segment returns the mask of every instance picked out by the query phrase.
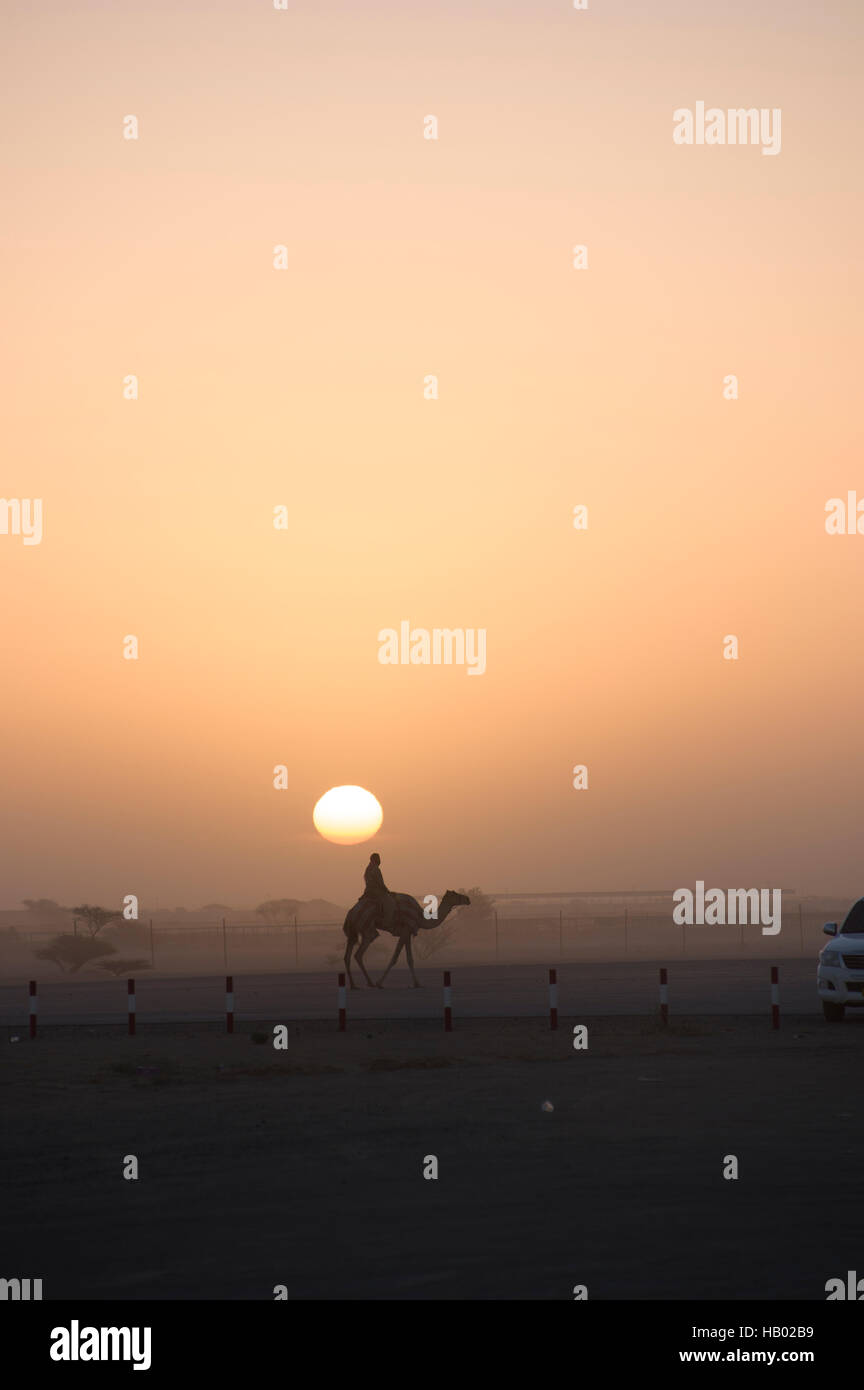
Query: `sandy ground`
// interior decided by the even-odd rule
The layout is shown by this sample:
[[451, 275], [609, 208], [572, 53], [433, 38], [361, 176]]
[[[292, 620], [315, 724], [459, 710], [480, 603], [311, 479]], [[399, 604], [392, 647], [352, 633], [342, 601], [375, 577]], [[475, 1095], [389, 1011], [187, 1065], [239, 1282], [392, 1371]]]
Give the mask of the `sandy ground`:
[[[232, 1038], [213, 1027], [152, 1025], [130, 1039], [120, 1027], [46, 1028], [35, 1042], [2, 1040], [4, 1274], [43, 1278], [45, 1298], [268, 1298], [283, 1283], [291, 1299], [570, 1299], [574, 1283], [587, 1284], [590, 1298], [824, 1298], [824, 1281], [861, 1265], [862, 1117], [859, 1102], [864, 1016], [832, 1027], [811, 1014], [786, 1017], [776, 1034], [762, 1017], [678, 1017], [665, 1034], [651, 1018], [591, 1018], [586, 1052], [573, 1050], [571, 1019], [553, 1033], [540, 1019], [460, 1021], [448, 1036], [438, 1020], [355, 1024], [341, 1036], [332, 1023], [292, 1023], [286, 1051], [275, 1051], [266, 1025], [244, 1024]], [[721, 1177], [726, 1154], [739, 1157], [739, 1181]], [[138, 1181], [122, 1179], [124, 1155], [139, 1160]], [[426, 1154], [440, 1162], [437, 1182], [421, 1176]]]

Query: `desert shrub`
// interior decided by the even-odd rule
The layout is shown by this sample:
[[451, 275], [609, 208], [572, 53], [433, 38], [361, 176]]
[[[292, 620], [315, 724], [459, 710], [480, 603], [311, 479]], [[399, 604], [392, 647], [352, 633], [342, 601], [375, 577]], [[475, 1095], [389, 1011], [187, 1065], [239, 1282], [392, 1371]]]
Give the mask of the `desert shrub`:
[[91, 937], [79, 937], [72, 934], [60, 934], [47, 945], [34, 951], [36, 959], [52, 961], [68, 973], [75, 973], [95, 959], [115, 953], [116, 949], [110, 942], [97, 940]]
[[150, 968], [150, 962], [142, 958], [137, 959], [131, 958], [118, 958], [99, 962], [99, 967], [117, 977], [125, 975], [132, 976], [144, 969]]

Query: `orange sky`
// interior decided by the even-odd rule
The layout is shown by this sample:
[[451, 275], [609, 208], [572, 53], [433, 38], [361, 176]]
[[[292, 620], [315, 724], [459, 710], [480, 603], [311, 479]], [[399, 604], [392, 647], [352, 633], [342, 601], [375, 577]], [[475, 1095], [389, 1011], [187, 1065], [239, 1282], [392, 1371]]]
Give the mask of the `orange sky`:
[[[3, 496], [44, 499], [42, 544], [0, 534], [3, 663], [2, 906], [33, 896], [111, 903], [130, 892], [150, 906], [291, 896], [355, 897], [369, 846], [329, 846], [311, 828], [314, 801], [337, 782], [368, 786], [385, 808], [378, 848], [390, 886], [423, 893], [476, 884], [501, 891], [722, 884], [860, 893], [864, 536], [826, 536], [825, 500], [864, 488], [860, 425], [861, 5], [784, 3], [568, 3], [381, 4], [153, 3], [14, 3], [4, 8]], [[672, 112], [697, 103], [782, 109], [782, 149], [674, 146]], [[377, 632], [406, 618], [416, 627], [486, 628], [488, 669], [380, 665]], [[571, 789], [573, 764], [589, 765], [589, 791]], [[740, 637], [740, 660], [721, 659], [725, 634]], [[589, 506], [589, 531], [572, 530], [574, 504]], [[121, 659], [125, 634], [139, 636], [139, 661]], [[589, 270], [571, 269], [575, 243], [588, 245]], [[140, 400], [122, 399], [126, 374], [139, 375]], [[739, 376], [740, 400], [723, 400], [726, 374]], [[423, 140], [423, 116], [438, 116], [439, 140]], [[423, 400], [423, 378], [438, 375], [440, 399]], [[140, 139], [121, 138], [128, 113], [139, 116]], [[289, 789], [272, 789], [275, 765], [288, 765]], [[271, 268], [278, 243], [288, 246], [288, 270]], [[288, 506], [288, 530], [271, 526], [276, 505]]]

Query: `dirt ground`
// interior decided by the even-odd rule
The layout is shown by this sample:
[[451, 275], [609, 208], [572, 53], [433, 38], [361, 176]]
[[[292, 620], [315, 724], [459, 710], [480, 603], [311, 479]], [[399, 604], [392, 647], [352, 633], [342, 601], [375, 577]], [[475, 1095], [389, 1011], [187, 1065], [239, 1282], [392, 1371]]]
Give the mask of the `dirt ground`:
[[[24, 1030], [3, 1030], [0, 1100], [6, 1120], [2, 1154], [4, 1276], [43, 1278], [43, 1297], [270, 1299], [281, 1284], [291, 1299], [571, 1299], [574, 1284], [587, 1284], [589, 1299], [825, 1298], [825, 1280], [862, 1265], [859, 1213], [864, 1175], [860, 1095], [864, 1017], [833, 1027], [812, 1016], [784, 1016], [780, 1032], [754, 1017], [676, 1018], [665, 1032], [655, 1020], [617, 1017], [589, 1019], [587, 1050], [573, 1049], [573, 1020], [561, 1019], [557, 1033], [534, 1019], [460, 1021], [449, 1036], [437, 1021], [353, 1022], [343, 1035], [329, 1022], [291, 1024], [286, 1050], [275, 1050], [268, 1024], [243, 1024], [231, 1038], [217, 1026], [147, 1025], [132, 1039], [119, 1027], [55, 1027], [30, 1043]], [[722, 1178], [727, 1154], [738, 1158], [738, 1180]], [[138, 1157], [138, 1180], [122, 1178], [127, 1155]], [[438, 1180], [422, 1176], [429, 1155], [438, 1158]]]

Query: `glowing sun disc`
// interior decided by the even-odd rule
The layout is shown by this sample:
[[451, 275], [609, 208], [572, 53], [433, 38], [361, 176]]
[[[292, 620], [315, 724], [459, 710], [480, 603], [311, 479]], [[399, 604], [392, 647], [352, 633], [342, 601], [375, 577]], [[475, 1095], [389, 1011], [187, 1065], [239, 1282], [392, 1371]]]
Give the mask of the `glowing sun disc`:
[[313, 811], [313, 822], [317, 831], [326, 839], [337, 844], [355, 844], [368, 839], [377, 833], [383, 821], [383, 812], [380, 804], [373, 794], [361, 787], [353, 785], [344, 785], [329, 789], [317, 802]]

